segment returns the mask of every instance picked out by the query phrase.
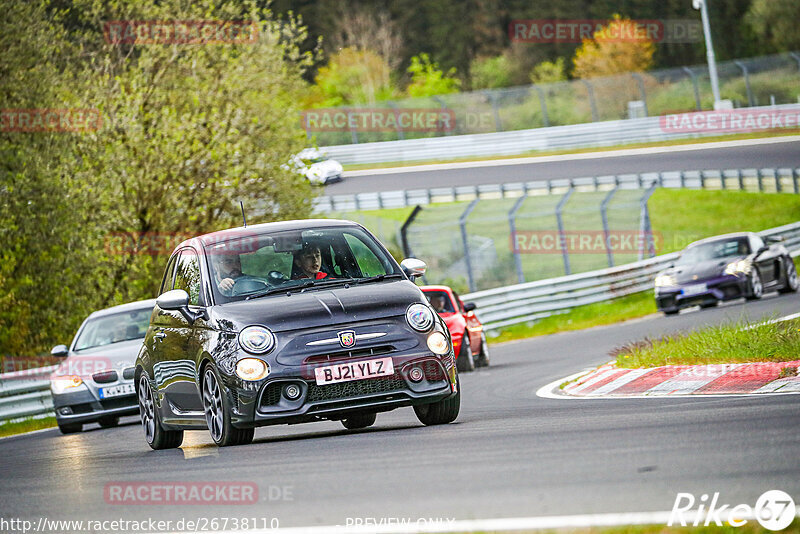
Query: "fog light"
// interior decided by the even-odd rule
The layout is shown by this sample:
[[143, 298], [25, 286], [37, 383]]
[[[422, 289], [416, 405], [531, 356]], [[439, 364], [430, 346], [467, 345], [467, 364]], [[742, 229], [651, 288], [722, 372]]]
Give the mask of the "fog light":
[[423, 370], [419, 367], [414, 366], [408, 372], [408, 377], [412, 382], [416, 383], [421, 382], [424, 378], [424, 374]]
[[284, 396], [289, 400], [294, 400], [298, 399], [301, 395], [301, 391], [300, 387], [294, 384], [289, 384], [284, 389]]
[[59, 413], [62, 415], [71, 415], [72, 413], [72, 409], [69, 407], [63, 407], [59, 409]]
[[444, 355], [450, 352], [450, 347], [445, 335], [437, 331], [430, 334], [427, 340], [427, 344], [430, 350], [434, 353], [438, 355]]

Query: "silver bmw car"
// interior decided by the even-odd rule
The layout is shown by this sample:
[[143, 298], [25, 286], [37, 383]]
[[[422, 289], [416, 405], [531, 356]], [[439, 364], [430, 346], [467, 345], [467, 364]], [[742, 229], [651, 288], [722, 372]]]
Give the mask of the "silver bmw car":
[[138, 407], [133, 380], [134, 376], [134, 364], [148, 327], [155, 300], [145, 300], [122, 305], [94, 312], [83, 322], [70, 346], [58, 345], [52, 349], [51, 355], [66, 358], [49, 378], [58, 427], [64, 434], [80, 432], [86, 423], [98, 422], [100, 426], [105, 428], [117, 425], [120, 416], [138, 414]]

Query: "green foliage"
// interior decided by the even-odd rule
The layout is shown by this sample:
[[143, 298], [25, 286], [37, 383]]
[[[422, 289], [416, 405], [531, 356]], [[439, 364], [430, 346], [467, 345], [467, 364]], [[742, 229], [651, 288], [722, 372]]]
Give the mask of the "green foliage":
[[554, 83], [564, 81], [567, 79], [565, 63], [564, 58], [558, 58], [555, 62], [544, 61], [536, 65], [530, 75], [531, 83], [538, 84], [543, 84]]
[[461, 83], [455, 76], [455, 68], [451, 68], [446, 74], [441, 70], [435, 62], [431, 62], [429, 55], [425, 53], [411, 58], [411, 64], [407, 69], [413, 78], [407, 89], [408, 95], [412, 97], [425, 97], [458, 92], [460, 87]]
[[397, 91], [392, 82], [390, 68], [384, 59], [379, 55], [369, 50], [358, 50], [354, 48], [344, 48], [332, 56], [326, 66], [320, 68], [316, 78], [316, 85], [322, 96], [316, 107], [331, 107], [355, 104], [373, 104], [377, 101], [391, 99]]
[[756, 34], [762, 41], [772, 44], [778, 51], [795, 51], [800, 49], [800, 34], [797, 30], [797, 23], [800, 18], [800, 3], [795, 0], [753, 0], [746, 15], [745, 20], [753, 29]]
[[477, 58], [471, 63], [470, 68], [471, 87], [473, 90], [482, 89], [493, 89], [511, 86], [511, 74], [512, 68], [509, 60], [506, 55], [499, 55], [494, 57]]

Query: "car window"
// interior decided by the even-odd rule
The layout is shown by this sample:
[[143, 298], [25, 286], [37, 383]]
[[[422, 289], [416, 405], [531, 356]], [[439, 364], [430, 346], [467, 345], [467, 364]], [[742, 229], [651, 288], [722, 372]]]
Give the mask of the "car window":
[[709, 242], [687, 248], [676, 263], [682, 265], [711, 260], [745, 255], [750, 254], [750, 246], [746, 237]]
[[460, 297], [456, 291], [453, 291], [453, 295], [457, 304], [458, 307], [461, 313], [466, 313], [466, 312], [463, 307], [463, 304]]
[[167, 291], [171, 290], [173, 286], [175, 265], [178, 254], [174, 254], [170, 259], [167, 266], [162, 282], [161, 287], [159, 291], [159, 295]]
[[760, 250], [761, 248], [765, 246], [765, 244], [763, 240], [760, 236], [751, 236], [752, 247], [752, 251], [754, 252]]
[[439, 313], [455, 313], [451, 300], [445, 291], [432, 290], [423, 292], [433, 308]]
[[[221, 303], [244, 298], [250, 295], [278, 288], [291, 288], [309, 284], [304, 280], [324, 281], [332, 284], [336, 279], [346, 280], [364, 278], [390, 274], [400, 274], [399, 268], [375, 239], [361, 228], [349, 227], [319, 227], [300, 230], [265, 233], [251, 233], [243, 231], [242, 236], [207, 245], [206, 254], [214, 283], [215, 298]], [[222, 281], [228, 277], [233, 283]]]
[[152, 308], [149, 307], [128, 312], [118, 313], [88, 320], [81, 330], [75, 342], [75, 352], [79, 351], [120, 342], [144, 338], [149, 325]]
[[182, 289], [188, 293], [190, 305], [199, 305], [200, 283], [200, 267], [198, 257], [194, 250], [190, 249], [184, 249], [180, 254], [175, 274], [175, 278], [174, 289]]

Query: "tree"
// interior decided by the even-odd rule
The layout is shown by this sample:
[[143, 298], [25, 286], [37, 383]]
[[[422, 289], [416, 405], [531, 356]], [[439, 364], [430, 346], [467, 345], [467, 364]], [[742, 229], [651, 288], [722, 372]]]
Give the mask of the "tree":
[[424, 97], [445, 94], [454, 93], [459, 91], [461, 82], [455, 76], [455, 69], [451, 68], [447, 73], [442, 72], [437, 64], [431, 61], [427, 53], [423, 53], [418, 56], [412, 57], [408, 71], [412, 77], [411, 82], [407, 89], [409, 97]]
[[328, 65], [319, 68], [316, 80], [317, 90], [323, 95], [317, 99], [317, 107], [329, 107], [353, 104], [373, 104], [377, 101], [389, 99], [397, 92], [391, 80], [391, 69], [382, 56], [370, 50], [361, 50], [354, 48], [345, 48], [334, 54], [330, 59]]
[[629, 19], [615, 15], [608, 25], [601, 28], [594, 33], [592, 39], [584, 39], [581, 47], [577, 49], [573, 60], [574, 66], [573, 75], [578, 78], [588, 78], [611, 75], [629, 72], [639, 72], [648, 70], [652, 66], [655, 47], [652, 41], [642, 36], [632, 39], [620, 38], [619, 35], [626, 35], [631, 27], [635, 27], [635, 23]]
[[532, 83], [537, 84], [555, 83], [567, 80], [565, 62], [563, 58], [559, 58], [554, 62], [544, 61], [534, 67], [534, 68], [530, 75], [530, 79]]
[[800, 18], [800, 3], [796, 0], [753, 0], [746, 15], [745, 20], [761, 38], [764, 41], [770, 44], [778, 51], [791, 51], [800, 49], [800, 33], [797, 29], [797, 22]]

